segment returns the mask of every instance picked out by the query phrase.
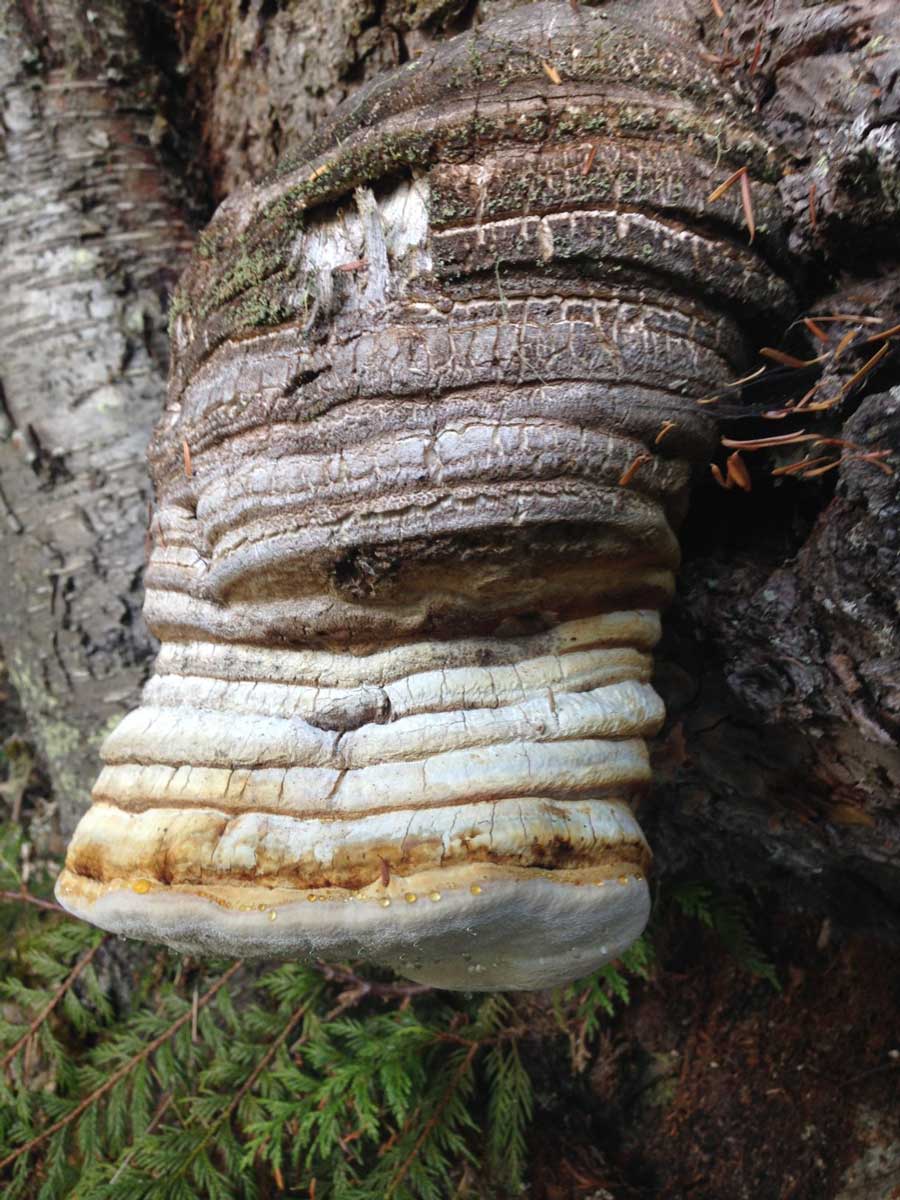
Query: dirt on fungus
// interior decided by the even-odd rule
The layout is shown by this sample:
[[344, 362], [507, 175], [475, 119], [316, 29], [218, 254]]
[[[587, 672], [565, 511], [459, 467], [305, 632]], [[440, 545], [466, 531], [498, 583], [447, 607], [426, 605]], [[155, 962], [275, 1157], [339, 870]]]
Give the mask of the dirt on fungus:
[[708, 930], [674, 913], [656, 936], [658, 964], [654, 979], [633, 989], [631, 1002], [606, 1029], [591, 1063], [578, 1081], [553, 1078], [560, 1061], [539, 1066], [531, 1200], [900, 1200], [900, 958], [895, 947], [862, 936], [838, 937], [823, 918], [776, 912], [761, 944], [781, 979], [781, 992], [742, 969]]

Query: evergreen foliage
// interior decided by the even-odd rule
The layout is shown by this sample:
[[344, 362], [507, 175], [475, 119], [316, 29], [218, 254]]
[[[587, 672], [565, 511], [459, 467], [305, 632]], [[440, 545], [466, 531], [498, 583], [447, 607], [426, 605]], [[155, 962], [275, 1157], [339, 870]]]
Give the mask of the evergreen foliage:
[[288, 1194], [327, 1200], [439, 1200], [456, 1195], [499, 1197], [522, 1195], [527, 1175], [527, 1137], [533, 1106], [528, 1043], [569, 1040], [575, 1070], [584, 1064], [585, 1047], [616, 1002], [627, 1002], [630, 978], [647, 976], [650, 950], [642, 941], [616, 965], [555, 994], [552, 1003], [536, 1003], [534, 997], [451, 994], [341, 967], [201, 962], [114, 938], [67, 917], [48, 900], [50, 880], [31, 879], [26, 893], [17, 877], [18, 836], [1, 831], [0, 922], [5, 933], [0, 986], [0, 1170], [4, 1200], [246, 1200]]
[[[547, 997], [443, 993], [372, 971], [363, 976], [341, 966], [194, 961], [154, 947], [124, 942], [67, 917], [49, 900], [49, 878], [19, 879], [20, 834], [0, 826], [0, 1182], [5, 1200], [253, 1200], [288, 1194], [319, 1200], [443, 1200], [448, 1197], [504, 1198], [523, 1194], [528, 1174], [527, 1138], [534, 1107], [529, 1064], [538, 1048], [564, 1056], [567, 1042], [572, 1072], [584, 1070], [601, 1027], [629, 998], [633, 982], [648, 978], [654, 964], [651, 943], [643, 937], [615, 963]], [[686, 885], [673, 894], [680, 910], [718, 932], [754, 974], [772, 978], [739, 907], [719, 901], [705, 885]]]
[[767, 981], [777, 990], [781, 989], [775, 967], [765, 956], [753, 935], [748, 905], [741, 897], [721, 894], [704, 882], [689, 881], [670, 887], [668, 897], [684, 915], [695, 919], [714, 932], [744, 970], [756, 977]]

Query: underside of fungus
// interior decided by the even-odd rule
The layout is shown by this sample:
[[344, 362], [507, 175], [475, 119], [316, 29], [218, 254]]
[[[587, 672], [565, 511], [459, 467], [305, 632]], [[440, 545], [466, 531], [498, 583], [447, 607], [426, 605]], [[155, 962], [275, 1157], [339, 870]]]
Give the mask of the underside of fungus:
[[[741, 321], [789, 304], [789, 290], [774, 268], [780, 225], [768, 149], [731, 111], [717, 78], [615, 3], [598, 11], [539, 3], [449, 42], [357, 94], [318, 137], [270, 178], [229, 198], [204, 234], [174, 304], [170, 399], [150, 452], [157, 498], [144, 613], [162, 648], [142, 703], [106, 740], [93, 806], [78, 825], [56, 893], [65, 908], [105, 928], [193, 952], [281, 958], [364, 959], [444, 988], [542, 988], [580, 977], [619, 953], [641, 932], [649, 911], [648, 850], [628, 803], [650, 783], [645, 739], [660, 727], [663, 707], [649, 683], [660, 609], [671, 595], [691, 463], [709, 456], [714, 429], [697, 402], [745, 366]], [[711, 209], [706, 199], [724, 173], [744, 164], [752, 177], [761, 248], [747, 248], [739, 198]]]

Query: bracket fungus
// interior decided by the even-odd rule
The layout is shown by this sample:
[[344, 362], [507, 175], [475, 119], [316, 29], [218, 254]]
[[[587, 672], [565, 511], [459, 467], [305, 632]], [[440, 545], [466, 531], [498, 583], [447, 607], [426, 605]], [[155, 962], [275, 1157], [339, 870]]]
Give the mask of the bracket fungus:
[[[169, 401], [149, 453], [157, 497], [144, 613], [162, 648], [141, 705], [107, 739], [92, 805], [75, 832], [56, 894], [67, 910], [110, 930], [188, 951], [279, 958], [365, 959], [445, 989], [534, 989], [578, 978], [619, 953], [641, 932], [649, 912], [648, 849], [628, 802], [650, 782], [646, 743], [664, 717], [650, 679], [660, 609], [671, 596], [692, 463], [708, 459], [716, 439], [712, 420], [696, 402], [745, 367], [743, 322], [790, 305], [790, 290], [777, 270], [780, 222], [772, 155], [704, 64], [640, 21], [625, 2], [575, 13], [568, 3], [533, 4], [450, 41], [358, 92], [296, 159], [225, 201], [201, 239], [174, 303]], [[707, 201], [723, 174], [746, 165], [761, 233], [748, 247], [739, 197]]]

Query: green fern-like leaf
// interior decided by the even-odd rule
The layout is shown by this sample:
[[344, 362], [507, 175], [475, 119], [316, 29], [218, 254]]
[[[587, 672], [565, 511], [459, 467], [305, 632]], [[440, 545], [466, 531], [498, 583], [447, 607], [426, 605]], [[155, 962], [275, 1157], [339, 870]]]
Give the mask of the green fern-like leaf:
[[754, 977], [765, 979], [775, 990], [781, 990], [775, 966], [767, 959], [753, 936], [749, 910], [745, 900], [735, 896], [722, 896], [706, 883], [689, 882], [678, 885], [671, 890], [671, 899], [685, 915], [699, 921], [716, 934], [741, 967]]

